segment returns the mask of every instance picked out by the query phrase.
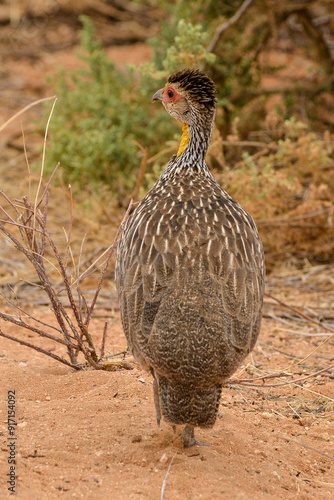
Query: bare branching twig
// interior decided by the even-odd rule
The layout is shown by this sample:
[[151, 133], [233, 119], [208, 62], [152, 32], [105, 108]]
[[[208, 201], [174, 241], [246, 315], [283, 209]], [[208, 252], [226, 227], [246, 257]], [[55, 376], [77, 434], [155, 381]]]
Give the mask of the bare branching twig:
[[[34, 317], [22, 309], [20, 305], [6, 298], [7, 303], [16, 310], [16, 315], [0, 312], [1, 319], [34, 333], [40, 338], [44, 338], [62, 345], [66, 347], [69, 361], [33, 343], [27, 342], [15, 336], [10, 335], [0, 330], [0, 336], [19, 343], [51, 357], [73, 368], [80, 369], [85, 365], [79, 362], [78, 358], [80, 354], [84, 357], [86, 363], [96, 369], [109, 369], [102, 359], [104, 355], [107, 328], [104, 328], [100, 354], [99, 356], [88, 328], [109, 264], [127, 217], [132, 207], [132, 200], [118, 230], [113, 244], [109, 246], [93, 300], [89, 306], [82, 290], [81, 285], [88, 272], [78, 277], [80, 269], [80, 257], [78, 267], [76, 267], [70, 246], [73, 216], [73, 205], [72, 194], [70, 198], [70, 218], [69, 231], [66, 237], [67, 242], [65, 260], [61, 255], [57, 245], [47, 227], [47, 218], [49, 202], [49, 180], [40, 200], [36, 196], [33, 204], [26, 196], [21, 200], [11, 200], [4, 192], [0, 192], [9, 206], [8, 210], [1, 207], [4, 217], [0, 222], [0, 232], [12, 244], [15, 249], [31, 263], [37, 276], [38, 288], [43, 291], [47, 296], [58, 326], [50, 325]], [[55, 268], [62, 281], [61, 288], [65, 293], [70, 305], [70, 312], [68, 312], [58, 290], [59, 286], [51, 277], [51, 273]], [[85, 319], [82, 314], [82, 305], [84, 305]], [[40, 180], [38, 188], [39, 192], [42, 184]], [[52, 329], [56, 334], [48, 332]], [[10, 211], [15, 213], [11, 216]]]

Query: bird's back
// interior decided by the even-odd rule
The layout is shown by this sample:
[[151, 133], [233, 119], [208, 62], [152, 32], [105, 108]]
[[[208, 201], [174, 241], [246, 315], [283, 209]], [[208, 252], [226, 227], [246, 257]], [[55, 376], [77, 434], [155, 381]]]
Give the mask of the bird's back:
[[[220, 391], [223, 380], [230, 376], [254, 345], [260, 329], [264, 271], [262, 246], [253, 220], [245, 210], [226, 194], [210, 175], [193, 175], [160, 179], [139, 205], [127, 222], [118, 250], [117, 267], [117, 280], [123, 324], [129, 345], [134, 355], [143, 367], [150, 370], [159, 378], [163, 412], [167, 418], [175, 423], [189, 423], [189, 412], [198, 413], [192, 420], [193, 425], [210, 425], [212, 413], [216, 414], [217, 400], [216, 393]], [[195, 394], [213, 391], [212, 409], [206, 417], [200, 404], [201, 411], [194, 411]], [[186, 417], [176, 420], [176, 415], [184, 412], [187, 405], [176, 399], [193, 400]], [[168, 412], [173, 400], [174, 404], [173, 419]], [[173, 387], [177, 393], [166, 397]], [[198, 401], [203, 401], [203, 397], [198, 396]]]

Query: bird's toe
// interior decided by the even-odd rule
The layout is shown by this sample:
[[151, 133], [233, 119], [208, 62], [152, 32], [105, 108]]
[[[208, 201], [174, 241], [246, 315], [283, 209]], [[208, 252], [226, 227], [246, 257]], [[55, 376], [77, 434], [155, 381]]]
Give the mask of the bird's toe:
[[181, 435], [181, 437], [183, 444], [184, 448], [188, 448], [194, 446], [194, 445], [203, 446], [211, 446], [211, 445], [203, 443], [197, 440], [194, 435], [194, 427], [189, 425], [186, 425]]

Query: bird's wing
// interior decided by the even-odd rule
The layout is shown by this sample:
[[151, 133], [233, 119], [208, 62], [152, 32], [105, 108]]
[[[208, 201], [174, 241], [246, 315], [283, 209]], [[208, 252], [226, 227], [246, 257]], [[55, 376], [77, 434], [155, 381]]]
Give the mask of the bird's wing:
[[[140, 337], [144, 339], [149, 337], [162, 299], [177, 289], [182, 289], [187, 276], [196, 275], [198, 284], [209, 274], [212, 285], [220, 289], [223, 310], [231, 323], [236, 345], [249, 344], [250, 328], [254, 327], [255, 316], [260, 317], [263, 293], [264, 267], [262, 246], [254, 223], [250, 216], [214, 182], [210, 192], [186, 195], [180, 186], [181, 192], [163, 199], [151, 200], [151, 206], [139, 207], [126, 226], [118, 252], [117, 265], [117, 283], [119, 292], [124, 329], [130, 344]], [[258, 331], [251, 343], [253, 348]]]

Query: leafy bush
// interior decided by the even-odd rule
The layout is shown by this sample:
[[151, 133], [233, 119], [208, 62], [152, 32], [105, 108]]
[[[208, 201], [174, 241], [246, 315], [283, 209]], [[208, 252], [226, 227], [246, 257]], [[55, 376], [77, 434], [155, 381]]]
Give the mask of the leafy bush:
[[[174, 45], [168, 49], [162, 70], [158, 71], [153, 63], [136, 67], [128, 65], [126, 69], [120, 70], [107, 56], [105, 51], [96, 39], [93, 25], [89, 18], [82, 16], [83, 29], [80, 34], [83, 51], [78, 55], [87, 65], [87, 70], [78, 70], [70, 75], [66, 75], [62, 71], [58, 76], [55, 89], [59, 99], [52, 120], [50, 128], [51, 139], [48, 151], [48, 166], [50, 170], [60, 160], [65, 180], [73, 182], [78, 186], [90, 185], [97, 188], [100, 182], [110, 185], [116, 198], [132, 193], [140, 165], [142, 153], [139, 145], [148, 150], [150, 157], [161, 150], [161, 145], [173, 136], [176, 126], [160, 106], [151, 107], [151, 98], [154, 92], [164, 84], [166, 76], [173, 70], [186, 65], [195, 65], [204, 60], [213, 60], [205, 52], [204, 45], [206, 38], [200, 27], [179, 21]], [[178, 49], [182, 46], [186, 47], [183, 53]], [[193, 47], [194, 53], [190, 52]]]
[[208, 32], [205, 32], [200, 24], [193, 25], [192, 23], [186, 23], [182, 18], [177, 25], [177, 33], [174, 39], [174, 43], [166, 49], [166, 56], [162, 63], [163, 68], [165, 69], [167, 74], [184, 67], [192, 67], [206, 63], [213, 63], [217, 57], [214, 54], [208, 53], [205, 47], [208, 41]]
[[112, 187], [116, 197], [118, 192], [131, 192], [137, 177], [132, 173], [139, 169], [141, 152], [136, 142], [154, 153], [158, 150], [158, 144], [166, 137], [171, 136], [171, 125], [162, 109], [158, 107], [153, 114], [151, 107], [151, 96], [160, 84], [151, 77], [151, 88], [148, 78], [144, 89], [133, 69], [119, 70], [107, 56], [100, 43], [94, 39], [94, 27], [88, 17], [81, 17], [84, 27], [81, 33], [82, 48], [87, 52], [78, 56], [87, 63], [87, 70], [79, 70], [69, 76], [63, 73], [59, 74], [56, 84], [56, 92], [59, 97], [50, 128], [51, 139], [48, 151], [48, 163], [50, 170], [59, 160], [66, 180], [74, 181], [81, 186], [89, 184], [97, 186], [101, 181]]

